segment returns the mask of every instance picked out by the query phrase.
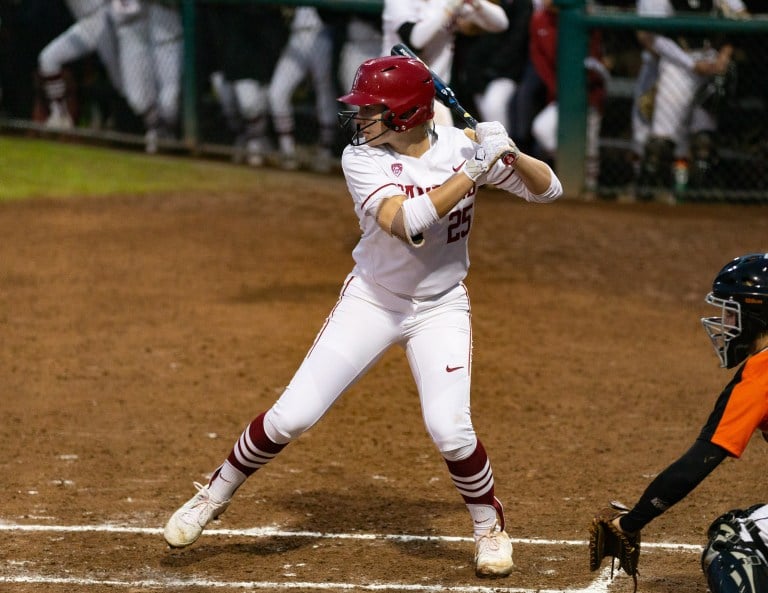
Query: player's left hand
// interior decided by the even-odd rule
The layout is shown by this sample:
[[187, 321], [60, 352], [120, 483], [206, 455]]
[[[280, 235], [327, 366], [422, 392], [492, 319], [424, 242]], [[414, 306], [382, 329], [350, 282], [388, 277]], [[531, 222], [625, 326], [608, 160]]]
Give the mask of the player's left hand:
[[504, 131], [503, 133], [497, 133], [490, 134], [484, 132], [484, 137], [477, 149], [474, 158], [468, 159], [462, 170], [474, 183], [495, 164], [499, 159], [511, 154], [513, 157], [511, 163], [517, 158], [518, 152], [517, 148]]
[[482, 122], [477, 124], [475, 131], [476, 139], [477, 143], [482, 144], [487, 137], [495, 135], [502, 135], [508, 138], [508, 133], [502, 124], [496, 120], [491, 122]]
[[514, 141], [508, 135], [506, 130], [502, 124], [494, 121], [495, 122], [482, 122], [478, 124], [474, 130], [468, 128], [464, 129], [464, 133], [475, 142], [482, 145], [485, 139], [492, 136], [505, 137], [507, 144], [507, 148], [500, 157], [506, 166], [510, 166], [514, 164], [518, 157], [520, 152]]
[[624, 505], [613, 500], [609, 506], [601, 509], [595, 514], [589, 527], [589, 539], [588, 550], [590, 571], [599, 570], [603, 559], [607, 556], [619, 561], [619, 566], [629, 575], [633, 577], [635, 587], [637, 591], [637, 568], [639, 560], [641, 540], [641, 535], [639, 531], [635, 533], [626, 533], [620, 528], [618, 520], [630, 510]]

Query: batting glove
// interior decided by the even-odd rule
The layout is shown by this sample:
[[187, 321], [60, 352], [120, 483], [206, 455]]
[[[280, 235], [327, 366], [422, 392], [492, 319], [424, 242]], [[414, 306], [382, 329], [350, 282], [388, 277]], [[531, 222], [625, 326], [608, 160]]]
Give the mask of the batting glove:
[[[473, 158], [467, 160], [462, 169], [463, 173], [475, 182], [485, 173], [501, 158], [505, 158], [505, 165], [510, 164], [516, 159], [519, 152], [517, 148], [507, 135], [506, 131], [489, 134], [487, 130], [482, 134], [485, 136], [478, 147]], [[482, 124], [478, 124], [478, 130]]]
[[482, 122], [477, 124], [475, 131], [476, 140], [478, 144], [482, 144], [486, 137], [497, 135], [509, 136], [508, 135], [507, 131], [501, 123], [496, 121], [490, 122]]
[[476, 141], [481, 144], [486, 137], [500, 135], [506, 136], [510, 148], [500, 157], [506, 166], [511, 166], [516, 160], [519, 154], [519, 150], [512, 139], [508, 137], [508, 134], [502, 123], [494, 121], [495, 122], [483, 122], [478, 124], [475, 131]]

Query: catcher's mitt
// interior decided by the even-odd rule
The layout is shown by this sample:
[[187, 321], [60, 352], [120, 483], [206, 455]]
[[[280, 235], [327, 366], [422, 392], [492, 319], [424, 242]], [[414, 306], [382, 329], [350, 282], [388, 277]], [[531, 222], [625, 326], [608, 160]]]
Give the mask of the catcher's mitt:
[[613, 501], [609, 506], [598, 511], [594, 517], [589, 529], [589, 550], [590, 570], [594, 571], [600, 568], [603, 558], [607, 556], [612, 556], [612, 577], [615, 559], [618, 559], [620, 568], [633, 578], [636, 592], [637, 588], [637, 569], [640, 551], [640, 531], [630, 534], [622, 531], [613, 524], [613, 520], [627, 513], [629, 509], [619, 502]]

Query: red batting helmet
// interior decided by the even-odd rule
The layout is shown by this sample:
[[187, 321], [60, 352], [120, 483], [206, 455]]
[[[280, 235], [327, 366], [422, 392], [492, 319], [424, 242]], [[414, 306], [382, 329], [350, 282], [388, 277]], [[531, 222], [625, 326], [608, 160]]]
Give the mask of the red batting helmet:
[[425, 65], [417, 60], [402, 56], [387, 56], [367, 60], [359, 66], [350, 92], [337, 100], [354, 106], [383, 105], [388, 109], [381, 121], [390, 129], [400, 132], [413, 128], [428, 121], [434, 116], [433, 104], [435, 96], [435, 87], [431, 76]]

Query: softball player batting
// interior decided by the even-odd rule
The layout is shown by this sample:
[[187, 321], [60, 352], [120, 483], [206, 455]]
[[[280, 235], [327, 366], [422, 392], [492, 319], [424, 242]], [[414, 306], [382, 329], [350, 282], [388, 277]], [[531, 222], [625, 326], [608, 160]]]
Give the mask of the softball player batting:
[[[388, 55], [392, 47], [399, 43], [404, 43], [415, 50], [423, 61], [428, 64], [443, 81], [450, 82], [454, 53], [454, 41], [457, 31], [469, 31], [471, 24], [481, 30], [494, 33], [505, 31], [510, 24], [502, 7], [487, 0], [385, 0], [382, 15], [383, 38], [382, 55]], [[435, 122], [444, 125], [452, 125], [452, 118], [450, 112], [444, 105], [438, 103], [435, 107]]]
[[[469, 267], [468, 246], [478, 186], [489, 183], [532, 202], [551, 202], [563, 194], [559, 180], [546, 164], [518, 151], [500, 123], [480, 123], [477, 128], [478, 145], [457, 128], [433, 125], [434, 82], [423, 62], [398, 56], [369, 59], [359, 67], [350, 93], [338, 99], [360, 109], [338, 114], [350, 126], [351, 142], [342, 155], [342, 165], [362, 234], [353, 252], [354, 268], [344, 281], [339, 298], [294, 377], [274, 405], [251, 421], [211, 480], [170, 517], [163, 535], [172, 548], [193, 544], [208, 523], [227, 508], [235, 491], [255, 472], [272, 460], [285, 446], [319, 421], [337, 399], [395, 344], [404, 349], [417, 387], [426, 428], [447, 466], [451, 479], [467, 506], [474, 527], [476, 575], [483, 577], [507, 576], [512, 570], [512, 546], [504, 527], [504, 512], [494, 493], [494, 476], [488, 456], [473, 427], [470, 414], [472, 347], [469, 297], [463, 281]], [[512, 169], [497, 159], [512, 151], [517, 157]]]

